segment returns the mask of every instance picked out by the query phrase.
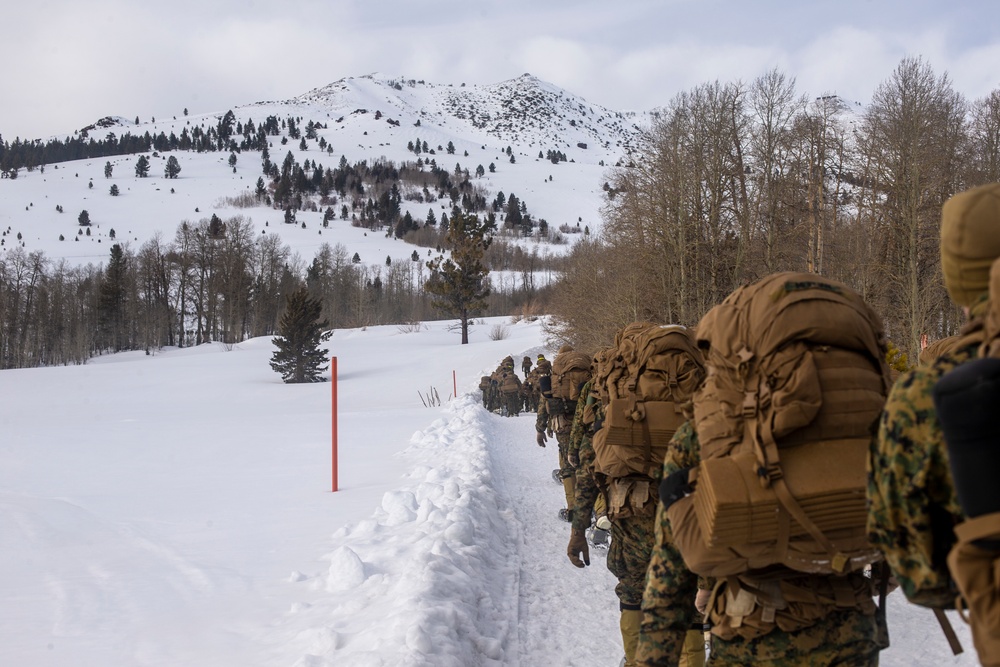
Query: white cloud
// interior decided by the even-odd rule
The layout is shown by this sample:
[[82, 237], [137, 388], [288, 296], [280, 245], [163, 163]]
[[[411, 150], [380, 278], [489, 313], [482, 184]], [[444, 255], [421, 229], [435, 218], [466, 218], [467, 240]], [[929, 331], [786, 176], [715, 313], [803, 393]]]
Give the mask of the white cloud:
[[5, 57], [0, 63], [5, 103], [0, 105], [0, 130], [6, 138], [44, 136], [71, 130], [106, 114], [144, 117], [174, 113], [186, 106], [197, 112], [212, 112], [261, 100], [292, 97], [341, 78], [377, 71], [443, 83], [488, 84], [529, 72], [605, 107], [643, 110], [664, 104], [679, 92], [708, 81], [749, 80], [776, 66], [797, 81], [800, 90], [812, 94], [835, 92], [864, 102], [905, 55], [921, 55], [939, 72], [949, 71], [957, 89], [972, 97], [984, 95], [1000, 83], [993, 71], [1000, 48], [990, 28], [1000, 16], [1000, 4], [980, 2], [974, 8], [939, 6], [929, 0], [843, 0], [834, 12], [826, 5], [690, 0], [549, 1], [505, 0], [434, 0], [430, 4], [388, 0], [373, 5], [356, 0], [290, 0], [279, 7], [261, 0], [177, 0], [163, 5], [124, 0], [37, 0], [31, 3], [0, 3], [0, 24], [18, 28], [5, 31]]

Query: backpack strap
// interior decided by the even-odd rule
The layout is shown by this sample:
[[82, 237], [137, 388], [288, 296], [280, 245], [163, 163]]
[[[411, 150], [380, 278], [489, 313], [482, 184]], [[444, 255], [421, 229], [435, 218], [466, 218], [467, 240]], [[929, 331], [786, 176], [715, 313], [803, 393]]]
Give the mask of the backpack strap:
[[934, 608], [933, 612], [945, 636], [954, 655], [962, 654], [964, 650], [947, 616], [943, 610], [938, 608]]
[[995, 512], [968, 519], [954, 527], [954, 531], [959, 543], [969, 543], [984, 539], [996, 539], [1000, 534], [1000, 512]]
[[[849, 558], [834, 547], [821, 530], [807, 515], [793, 495], [785, 482], [777, 445], [769, 420], [759, 420], [761, 398], [770, 401], [769, 390], [764, 382], [760, 381], [758, 385], [759, 391], [746, 391], [743, 406], [743, 416], [759, 466], [757, 474], [763, 488], [772, 488], [781, 506], [777, 551], [783, 560], [787, 553], [790, 539], [790, 526], [787, 515], [795, 519], [830, 556], [833, 572], [844, 573], [849, 563]], [[741, 361], [748, 363], [754, 354], [745, 348], [741, 353]]]

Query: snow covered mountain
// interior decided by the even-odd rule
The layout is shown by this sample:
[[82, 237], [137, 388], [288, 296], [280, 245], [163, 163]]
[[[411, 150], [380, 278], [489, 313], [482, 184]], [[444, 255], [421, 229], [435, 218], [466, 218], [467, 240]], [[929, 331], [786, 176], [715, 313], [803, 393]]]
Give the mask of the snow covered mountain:
[[589, 162], [595, 156], [602, 160], [617, 155], [632, 145], [638, 128], [636, 115], [602, 108], [527, 73], [513, 80], [485, 86], [441, 85], [403, 78], [385, 78], [375, 73], [363, 77], [343, 79], [295, 98], [295, 102], [345, 114], [365, 110], [393, 109], [400, 123], [430, 125], [445, 134], [454, 134], [456, 139], [499, 141], [523, 148], [536, 146], [573, 151], [576, 161]]
[[[435, 161], [441, 168], [484, 172], [474, 182], [490, 196], [515, 193], [535, 219], [545, 219], [552, 230], [566, 229], [563, 246], [541, 243], [540, 253], [561, 254], [586, 232], [600, 230], [603, 187], [611, 167], [634, 145], [645, 115], [608, 110], [527, 74], [512, 80], [486, 86], [445, 85], [373, 74], [343, 79], [288, 100], [255, 102], [199, 114], [184, 110], [173, 118], [129, 119], [122, 114], [105, 117], [75, 132], [73, 137], [99, 141], [126, 136], [176, 137], [212, 129], [231, 111], [237, 127], [251, 121], [258, 127], [271, 116], [282, 124], [280, 135], [270, 137], [270, 159], [279, 163], [291, 152], [298, 163], [308, 160], [316, 166], [335, 167], [342, 157], [351, 163]], [[20, 171], [17, 179], [0, 179], [0, 254], [18, 245], [29, 251], [42, 250], [49, 259], [66, 258], [73, 264], [99, 263], [106, 258], [111, 229], [116, 231], [115, 242], [127, 242], [137, 248], [158, 233], [168, 241], [182, 222], [205, 218], [242, 216], [251, 220], [259, 233], [276, 233], [307, 262], [323, 242], [322, 211], [299, 211], [295, 225], [280, 225], [282, 211], [264, 206], [238, 208], [233, 201], [252, 191], [262, 173], [260, 152], [242, 151], [234, 168], [229, 162], [229, 150], [206, 152], [154, 151], [148, 178], [133, 176], [137, 154], [82, 160]], [[369, 264], [410, 257], [414, 246], [359, 229], [347, 248]], [[294, 118], [299, 128], [316, 125], [316, 136], [305, 147], [283, 127], [287, 118]], [[404, 201], [403, 210], [419, 221], [428, 217], [428, 203]], [[91, 233], [81, 239], [76, 217], [84, 209], [94, 223]], [[164, 166], [169, 156], [176, 157], [182, 169], [177, 179], [164, 178]], [[446, 197], [433, 204], [438, 216], [453, 205]], [[428, 150], [418, 156], [408, 147], [426, 143]], [[109, 186], [116, 185], [119, 196], [109, 196]]]

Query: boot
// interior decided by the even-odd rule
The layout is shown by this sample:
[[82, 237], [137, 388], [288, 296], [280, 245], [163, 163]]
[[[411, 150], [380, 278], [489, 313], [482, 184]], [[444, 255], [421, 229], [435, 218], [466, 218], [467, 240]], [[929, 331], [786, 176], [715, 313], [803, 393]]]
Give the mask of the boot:
[[679, 667], [704, 667], [706, 662], [705, 651], [705, 636], [703, 632], [699, 630], [689, 630], [686, 635], [679, 662]]
[[634, 661], [639, 637], [642, 614], [641, 610], [624, 609], [621, 611], [620, 626], [625, 654], [624, 666], [628, 667], [634, 667], [638, 664]]
[[566, 507], [572, 509], [575, 505], [575, 476], [571, 475], [570, 477], [566, 477], [562, 479], [566, 500]]

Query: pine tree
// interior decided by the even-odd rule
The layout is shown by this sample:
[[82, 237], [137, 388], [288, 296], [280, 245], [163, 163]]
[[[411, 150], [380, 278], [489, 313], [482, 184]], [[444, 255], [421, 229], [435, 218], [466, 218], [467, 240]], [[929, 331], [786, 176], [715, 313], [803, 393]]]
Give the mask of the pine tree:
[[141, 154], [135, 165], [135, 173], [137, 177], [144, 178], [148, 176], [150, 165], [148, 158]]
[[171, 155], [168, 159], [165, 168], [164, 177], [170, 179], [176, 179], [181, 170], [179, 162], [175, 156]]
[[126, 313], [128, 261], [120, 244], [116, 244], [111, 247], [109, 262], [99, 286], [98, 319], [98, 328], [104, 348], [115, 351], [128, 350], [128, 326]]
[[464, 214], [455, 207], [451, 216], [444, 245], [450, 250], [450, 259], [440, 256], [428, 262], [427, 266], [431, 274], [424, 287], [431, 295], [432, 305], [440, 311], [459, 317], [461, 330], [461, 344], [468, 344], [469, 322], [487, 306], [486, 299], [490, 293], [489, 272], [483, 261], [485, 253], [492, 241], [491, 227], [473, 215]]
[[325, 379], [321, 374], [328, 368], [327, 361], [328, 349], [320, 349], [320, 344], [328, 340], [332, 336], [332, 331], [324, 331], [329, 325], [325, 319], [321, 319], [322, 306], [320, 300], [310, 297], [306, 287], [301, 287], [287, 296], [285, 310], [280, 319], [278, 329], [279, 335], [273, 339], [277, 349], [273, 354], [270, 364], [273, 370], [281, 375], [285, 383], [321, 382]]

